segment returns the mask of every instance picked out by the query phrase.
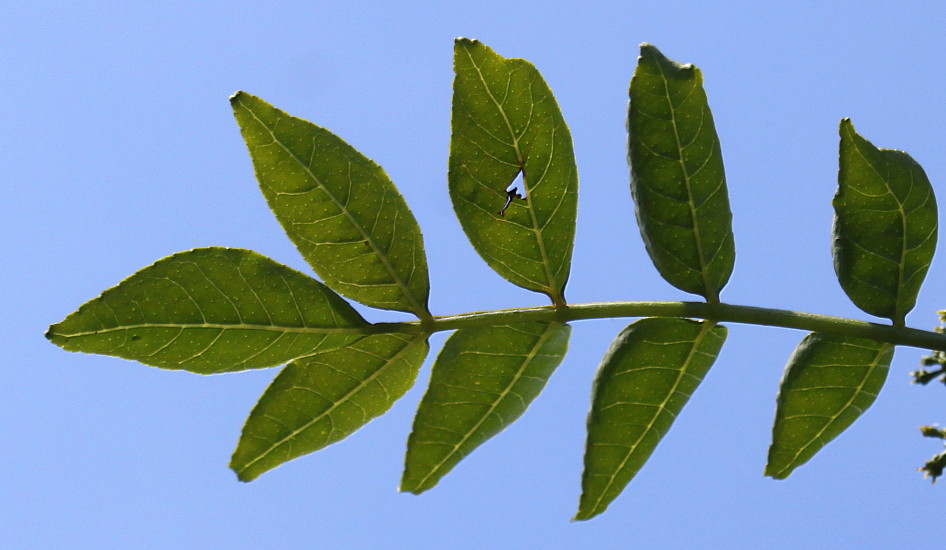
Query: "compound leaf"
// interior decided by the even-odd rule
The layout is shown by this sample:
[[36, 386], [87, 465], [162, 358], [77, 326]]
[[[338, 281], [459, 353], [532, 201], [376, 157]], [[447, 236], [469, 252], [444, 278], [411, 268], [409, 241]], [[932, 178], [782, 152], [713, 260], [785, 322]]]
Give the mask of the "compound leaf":
[[430, 384], [417, 412], [409, 439], [401, 490], [419, 493], [431, 488], [462, 459], [480, 445], [518, 419], [544, 387], [552, 373], [564, 358], [570, 333], [569, 325], [542, 323], [518, 323], [514, 325], [458, 329], [446, 342], [433, 367]]
[[275, 215], [300, 252], [326, 284], [341, 294], [372, 307], [410, 312], [420, 317], [429, 317], [427, 306], [429, 291], [428, 271], [420, 229], [405, 201], [382, 168], [332, 133], [305, 120], [294, 117], [245, 92], [238, 92], [230, 98], [233, 110], [250, 153], [261, 189]]
[[937, 237], [937, 209], [932, 187], [922, 167], [905, 152], [878, 148], [856, 133], [850, 119], [842, 119], [840, 126], [839, 187], [833, 201], [835, 212], [833, 253], [836, 273], [843, 288], [851, 300], [861, 309], [870, 314], [891, 319], [898, 324], [903, 324], [906, 314], [914, 307], [916, 298], [934, 254]]
[[246, 421], [239, 443], [233, 455], [230, 466], [242, 481], [249, 481], [285, 462], [320, 449], [353, 433], [371, 420], [387, 411], [413, 384], [429, 349], [425, 334], [391, 334], [367, 335], [346, 347], [317, 353], [294, 361], [283, 369], [263, 394]]
[[[569, 273], [576, 221], [578, 177], [570, 133], [550, 89], [534, 66], [525, 60], [503, 58], [488, 47], [474, 40], [458, 39], [455, 44], [451, 147], [449, 161], [449, 189], [455, 212], [474, 248], [493, 269], [512, 283], [531, 290], [547, 294], [555, 304], [564, 304], [563, 292]], [[515, 192], [506, 188], [517, 185]]]
[[787, 478], [794, 469], [806, 462], [823, 447], [851, 425], [874, 401], [885, 381], [894, 350], [894, 345], [870, 340], [823, 333], [809, 333], [797, 347], [787, 365], [779, 390], [772, 443], [769, 449], [765, 474], [779, 480]]
[[729, 279], [734, 265], [735, 251], [730, 209], [720, 144], [702, 83], [702, 72], [692, 64], [682, 65], [665, 57], [653, 45], [643, 44], [638, 64], [631, 82], [628, 121], [631, 186], [637, 219], [647, 251], [662, 277], [678, 289], [703, 296], [711, 302], [718, 301], [719, 293]]
[[355, 329], [367, 326], [366, 321], [345, 301], [318, 281], [249, 250], [213, 247], [180, 252], [141, 270], [82, 306], [59, 323], [51, 326], [46, 335], [53, 343], [67, 350], [116, 356], [167, 369], [179, 369], [205, 374], [269, 367], [312, 353], [345, 345], [360, 337]]
[[585, 520], [602, 513], [643, 466], [714, 362], [726, 338], [727, 328], [708, 321], [700, 322], [677, 318], [646, 318], [631, 324], [615, 339], [602, 361], [594, 382], [591, 411], [588, 418], [588, 430], [579, 510], [574, 519]]

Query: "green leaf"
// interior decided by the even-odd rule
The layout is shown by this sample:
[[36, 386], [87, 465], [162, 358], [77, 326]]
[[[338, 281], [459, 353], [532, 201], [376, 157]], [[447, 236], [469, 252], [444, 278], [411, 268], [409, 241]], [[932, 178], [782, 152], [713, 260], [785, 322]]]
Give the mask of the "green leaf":
[[794, 469], [806, 462], [823, 447], [851, 425], [874, 401], [885, 381], [894, 350], [893, 345], [870, 340], [823, 333], [809, 333], [797, 347], [787, 365], [779, 390], [773, 433], [765, 474], [777, 479], [787, 478]]
[[318, 450], [355, 432], [372, 419], [386, 412], [413, 384], [429, 349], [426, 334], [392, 334], [366, 336], [344, 348], [321, 352], [296, 360], [283, 369], [263, 394], [248, 418], [230, 465], [241, 481], [251, 481], [263, 473], [287, 461]]
[[735, 251], [730, 209], [720, 144], [702, 83], [702, 72], [692, 64], [682, 65], [665, 57], [653, 45], [643, 44], [638, 64], [630, 84], [628, 123], [632, 194], [635, 202], [637, 219], [647, 251], [662, 277], [675, 287], [704, 297], [711, 302], [716, 302], [720, 291], [729, 279], [734, 265]]
[[300, 252], [326, 284], [341, 294], [372, 307], [410, 312], [422, 318], [430, 317], [427, 307], [429, 291], [428, 273], [421, 232], [405, 201], [382, 168], [330, 132], [305, 120], [293, 117], [258, 98], [244, 92], [237, 92], [231, 99], [233, 110], [250, 153], [261, 189], [275, 215]]
[[569, 325], [542, 323], [518, 323], [514, 325], [458, 329], [447, 341], [433, 366], [430, 384], [416, 415], [412, 432], [409, 436], [405, 467], [400, 489], [418, 494], [432, 487], [462, 459], [480, 445], [518, 419], [544, 387], [552, 373], [564, 358], [570, 333]]
[[82, 306], [61, 322], [50, 327], [46, 335], [51, 341], [67, 350], [116, 356], [167, 369], [181, 369], [202, 374], [207, 374], [275, 366], [292, 359], [350, 343], [360, 336], [356, 329], [367, 326], [363, 318], [345, 301], [318, 281], [249, 250], [222, 248], [202, 248], [175, 254], [141, 270]]
[[[481, 42], [459, 38], [455, 44], [451, 147], [449, 161], [449, 189], [457, 217], [475, 249], [492, 268], [509, 281], [524, 288], [547, 294], [555, 304], [564, 304], [563, 292], [569, 273], [576, 221], [578, 177], [570, 133], [550, 89], [534, 66], [525, 60], [502, 58]], [[507, 189], [520, 175], [522, 180], [517, 189], [522, 198], [507, 194]]]
[[727, 329], [710, 321], [699, 322], [677, 318], [646, 318], [630, 324], [614, 341], [601, 363], [594, 385], [582, 479], [582, 493], [576, 520], [587, 520], [603, 512], [643, 466], [714, 362], [726, 338]]
[[937, 237], [937, 209], [932, 187], [922, 167], [905, 152], [878, 148], [856, 133], [850, 119], [842, 119], [840, 126], [839, 186], [833, 201], [835, 213], [833, 254], [836, 272], [841, 285], [851, 300], [861, 309], [870, 314], [891, 319], [897, 324], [903, 324], [906, 314], [914, 307], [916, 298], [934, 254]]

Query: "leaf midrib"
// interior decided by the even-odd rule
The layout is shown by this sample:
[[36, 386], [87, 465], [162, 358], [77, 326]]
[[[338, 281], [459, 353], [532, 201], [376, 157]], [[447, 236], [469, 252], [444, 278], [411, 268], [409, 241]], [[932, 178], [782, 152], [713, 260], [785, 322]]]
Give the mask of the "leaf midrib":
[[68, 333], [52, 330], [49, 334], [66, 338], [73, 338], [102, 335], [115, 332], [139, 329], [173, 328], [182, 329], [208, 329], [231, 330], [254, 330], [268, 332], [309, 334], [363, 334], [367, 325], [347, 327], [315, 327], [311, 326], [301, 327], [239, 323], [228, 324], [224, 323], [138, 323], [82, 332]]
[[[670, 94], [668, 80], [658, 59], [656, 63], [662, 81], [664, 92], [670, 112], [675, 141], [678, 153], [678, 162], [683, 173], [684, 183], [687, 194], [687, 203], [693, 223], [693, 231], [700, 267], [700, 271], [706, 293], [705, 297], [709, 303], [719, 302], [718, 290], [710, 284], [708, 267], [705, 261], [701, 236], [699, 219], [697, 213], [690, 182], [690, 175], [684, 157], [684, 149], [680, 137], [677, 122], [676, 111]], [[710, 151], [710, 156], [714, 153]]]
[[411, 309], [419, 318], [426, 319], [431, 317], [427, 308], [422, 306], [409, 288], [391, 264], [386, 255], [372, 237], [350, 211], [312, 171], [310, 167], [278, 138], [270, 127], [264, 121], [260, 119], [250, 106], [240, 101], [241, 106], [248, 111], [259, 124], [266, 129], [275, 144], [279, 145], [316, 183], [346, 217], [354, 228], [359, 232], [375, 254], [410, 304]]

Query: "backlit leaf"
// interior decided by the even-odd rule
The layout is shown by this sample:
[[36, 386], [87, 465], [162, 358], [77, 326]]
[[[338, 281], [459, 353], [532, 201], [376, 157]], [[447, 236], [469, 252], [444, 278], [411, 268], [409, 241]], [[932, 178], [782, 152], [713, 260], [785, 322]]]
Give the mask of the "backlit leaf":
[[366, 336], [343, 348], [322, 352], [296, 360], [283, 369], [264, 393], [248, 418], [230, 465], [242, 481], [249, 481], [284, 462], [315, 451], [340, 440], [355, 432], [372, 419], [386, 412], [413, 384], [429, 348], [424, 334], [379, 334]]
[[515, 325], [458, 329], [446, 342], [433, 367], [430, 384], [420, 404], [409, 439], [401, 491], [420, 493], [431, 488], [462, 459], [476, 448], [520, 417], [543, 388], [566, 353], [570, 330], [568, 325], [542, 323], [520, 323]]
[[61, 322], [48, 328], [47, 338], [67, 350], [116, 356], [167, 369], [179, 369], [205, 374], [275, 366], [298, 357], [345, 345], [357, 339], [356, 328], [368, 326], [363, 318], [345, 301], [318, 281], [249, 250], [222, 248], [202, 248], [175, 254], [141, 270], [82, 306]]
[[735, 252], [729, 203], [720, 144], [702, 83], [702, 72], [692, 64], [682, 65], [665, 57], [653, 45], [643, 44], [638, 64], [631, 82], [628, 121], [631, 186], [639, 227], [649, 255], [663, 278], [679, 289], [702, 296], [714, 303], [732, 273]]
[[293, 117], [258, 98], [244, 92], [237, 92], [231, 99], [233, 110], [250, 153], [261, 189], [275, 215], [300, 252], [327, 285], [342, 294], [369, 306], [411, 312], [421, 317], [429, 316], [427, 305], [429, 290], [428, 273], [421, 232], [405, 201], [382, 168], [330, 132], [305, 120]]
[[850, 119], [842, 119], [840, 126], [839, 187], [833, 201], [835, 212], [833, 252], [836, 272], [843, 288], [855, 305], [870, 314], [891, 319], [901, 325], [907, 313], [914, 307], [916, 298], [934, 254], [937, 237], [937, 209], [932, 187], [922, 167], [905, 152], [878, 148], [856, 133]]
[[[563, 291], [568, 278], [575, 230], [578, 178], [570, 133], [550, 89], [534, 66], [525, 60], [503, 58], [481, 43], [473, 40], [458, 39], [455, 44], [451, 145], [449, 163], [449, 189], [455, 211], [471, 243], [488, 264], [502, 276], [517, 285], [549, 295], [555, 304], [564, 303]], [[507, 193], [507, 188], [515, 185], [522, 199]]]
[[646, 318], [631, 324], [614, 341], [601, 363], [594, 385], [582, 479], [582, 493], [576, 520], [589, 519], [603, 512], [643, 466], [714, 362], [726, 338], [727, 328], [707, 321], [699, 322], [677, 318]]
[[778, 396], [772, 443], [769, 450], [765, 474], [779, 480], [788, 477], [794, 469], [803, 464], [856, 420], [874, 401], [885, 381], [894, 350], [893, 345], [870, 340], [823, 333], [809, 333], [798, 346], [790, 359], [781, 382]]

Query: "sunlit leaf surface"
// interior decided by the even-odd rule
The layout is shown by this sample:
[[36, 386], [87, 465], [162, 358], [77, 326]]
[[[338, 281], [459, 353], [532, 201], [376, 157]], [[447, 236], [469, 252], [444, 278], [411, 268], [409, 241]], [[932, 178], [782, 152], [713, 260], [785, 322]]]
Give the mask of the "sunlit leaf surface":
[[582, 479], [582, 493], [576, 520], [585, 520], [602, 513], [643, 466], [714, 362], [726, 338], [727, 328], [713, 323], [674, 318], [646, 318], [631, 324], [615, 340], [602, 361], [594, 385]]
[[[555, 303], [564, 303], [563, 291], [569, 274], [576, 220], [578, 178], [570, 133], [550, 89], [534, 66], [525, 60], [503, 58], [481, 43], [473, 40], [457, 39], [455, 46], [451, 144], [449, 163], [449, 188], [455, 212], [473, 246], [491, 267], [514, 284], [549, 295]], [[520, 197], [506, 191], [513, 186]]]
[[342, 294], [369, 306], [411, 312], [422, 317], [426, 316], [429, 288], [427, 264], [420, 229], [405, 201], [382, 168], [330, 132], [305, 120], [294, 117], [245, 92], [237, 92], [230, 101], [253, 161], [260, 187], [272, 210], [297, 248], [327, 285]]
[[420, 493], [432, 487], [462, 459], [476, 448], [520, 417], [540, 392], [566, 353], [570, 330], [568, 325], [542, 323], [522, 323], [513, 325], [459, 329], [449, 338], [434, 364], [430, 384], [420, 404], [409, 440], [401, 491]]
[[653, 45], [643, 44], [637, 68], [631, 81], [628, 121], [631, 186], [638, 222], [648, 253], [663, 278], [677, 288], [715, 301], [732, 273], [735, 255], [730, 209], [720, 145], [702, 82], [702, 72], [692, 64], [682, 65], [665, 57]]
[[806, 462], [823, 447], [853, 423], [874, 401], [885, 381], [894, 350], [894, 345], [869, 340], [821, 333], [811, 333], [799, 344], [788, 363], [779, 390], [772, 442], [769, 451], [765, 474], [779, 480], [788, 477], [794, 469]]
[[836, 272], [843, 288], [852, 301], [865, 312], [902, 323], [906, 315], [912, 308], [933, 256], [937, 239], [937, 207], [932, 187], [922, 167], [907, 154], [901, 151], [877, 148], [856, 133], [850, 119], [843, 119], [840, 124], [839, 187], [834, 199], [835, 217], [833, 250]]
[[315, 451], [347, 437], [372, 419], [386, 412], [413, 384], [429, 348], [424, 334], [381, 334], [366, 336], [346, 347], [319, 353], [296, 360], [283, 369], [264, 393], [248, 418], [230, 465], [242, 481], [249, 481], [284, 462]]
[[116, 356], [163, 368], [185, 370], [205, 374], [275, 366], [298, 357], [344, 345], [358, 338], [352, 329], [368, 325], [350, 305], [318, 281], [249, 250], [222, 248], [202, 248], [175, 254], [141, 270], [82, 306], [60, 323], [50, 327], [47, 338], [67, 350]]

